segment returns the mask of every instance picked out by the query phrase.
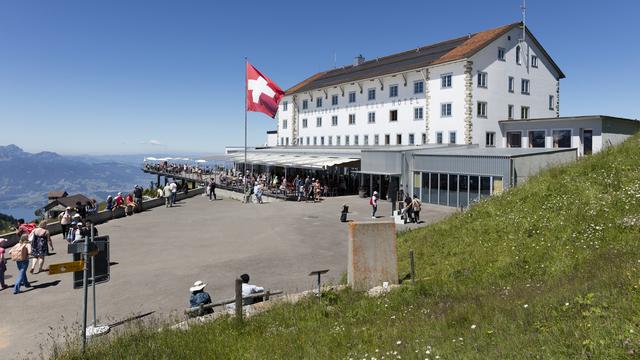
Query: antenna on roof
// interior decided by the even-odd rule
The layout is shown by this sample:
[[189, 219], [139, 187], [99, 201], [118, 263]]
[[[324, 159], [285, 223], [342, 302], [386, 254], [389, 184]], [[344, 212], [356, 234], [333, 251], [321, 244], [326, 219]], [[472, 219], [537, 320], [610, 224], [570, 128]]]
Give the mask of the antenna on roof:
[[337, 54], [334, 50], [333, 63], [333, 67], [334, 69], [337, 68]]
[[524, 42], [525, 42], [526, 38], [526, 0], [522, 0], [521, 10], [522, 16], [522, 36], [521, 41]]

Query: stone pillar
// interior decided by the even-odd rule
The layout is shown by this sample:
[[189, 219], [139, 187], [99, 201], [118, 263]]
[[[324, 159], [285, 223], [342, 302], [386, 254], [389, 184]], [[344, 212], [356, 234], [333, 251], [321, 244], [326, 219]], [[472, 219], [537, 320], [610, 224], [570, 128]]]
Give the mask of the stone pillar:
[[556, 85], [556, 102], [555, 107], [556, 113], [556, 117], [560, 117], [560, 82], [561, 81], [557, 80]]
[[472, 64], [473, 66], [473, 61], [466, 61], [464, 66], [465, 84], [465, 108], [464, 131], [464, 138], [465, 144], [472, 144], [473, 138], [472, 130], [473, 106], [473, 98], [472, 94], [473, 84], [473, 75], [472, 73], [473, 69]]
[[396, 228], [394, 222], [382, 222], [375, 221], [371, 222], [349, 222], [348, 265], [348, 284], [356, 291], [366, 291], [377, 286], [382, 286], [384, 281], [393, 284], [398, 284], [396, 235]]

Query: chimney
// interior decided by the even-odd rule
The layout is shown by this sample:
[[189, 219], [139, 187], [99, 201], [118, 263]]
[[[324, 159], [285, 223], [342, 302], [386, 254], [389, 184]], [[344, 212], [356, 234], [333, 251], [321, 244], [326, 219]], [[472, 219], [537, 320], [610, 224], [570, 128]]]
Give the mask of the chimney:
[[356, 57], [355, 57], [353, 66], [357, 66], [361, 64], [365, 61], [365, 58], [361, 54]]

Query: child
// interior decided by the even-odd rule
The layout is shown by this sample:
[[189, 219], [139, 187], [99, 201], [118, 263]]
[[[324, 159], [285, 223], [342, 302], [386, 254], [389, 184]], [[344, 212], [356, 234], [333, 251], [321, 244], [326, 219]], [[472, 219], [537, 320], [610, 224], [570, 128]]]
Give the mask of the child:
[[[5, 248], [1, 247], [0, 248], [0, 289], [4, 289], [8, 287], [5, 282], [6, 261], [4, 257]], [[0, 239], [0, 243], [4, 242], [4, 239]]]

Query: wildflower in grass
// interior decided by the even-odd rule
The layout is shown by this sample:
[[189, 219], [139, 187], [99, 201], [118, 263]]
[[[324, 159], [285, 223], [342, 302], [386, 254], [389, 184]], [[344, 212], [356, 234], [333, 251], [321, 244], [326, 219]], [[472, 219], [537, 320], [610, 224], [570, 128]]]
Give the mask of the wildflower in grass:
[[524, 304], [523, 308], [524, 306], [524, 308], [528, 308], [528, 304]]
[[471, 329], [475, 329], [476, 327], [476, 326], [474, 323], [472, 326], [471, 324]]
[[402, 340], [401, 342], [400, 340], [396, 342], [397, 345], [401, 345], [402, 344]]

